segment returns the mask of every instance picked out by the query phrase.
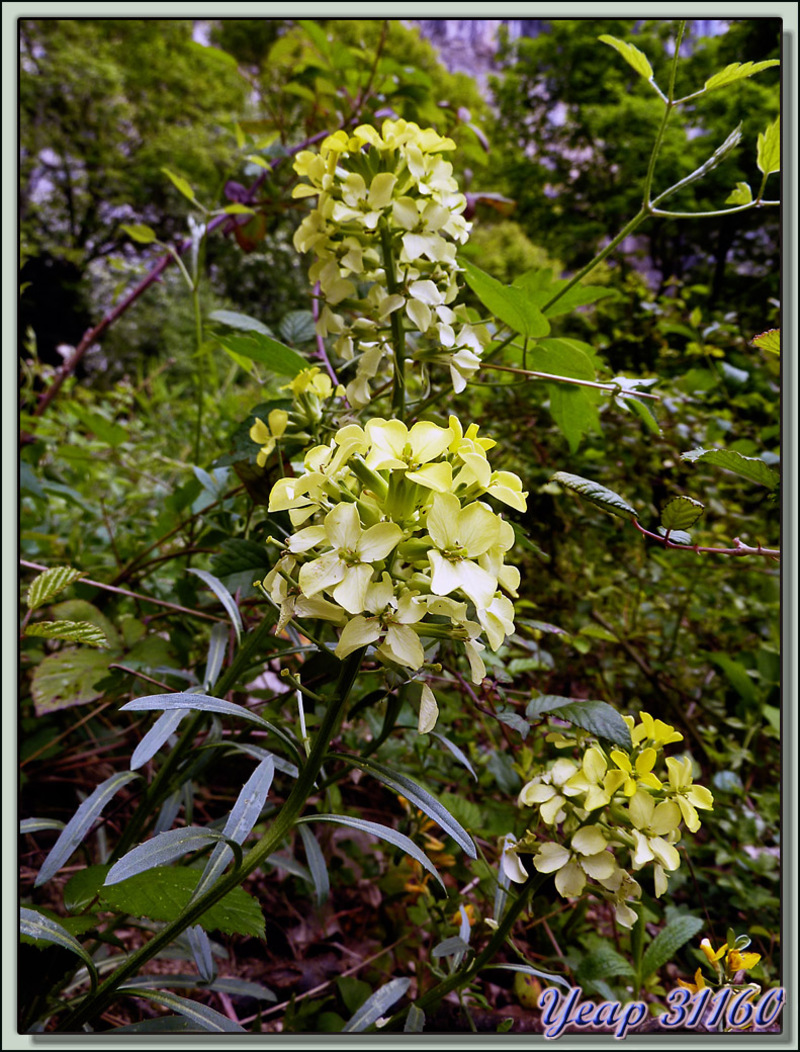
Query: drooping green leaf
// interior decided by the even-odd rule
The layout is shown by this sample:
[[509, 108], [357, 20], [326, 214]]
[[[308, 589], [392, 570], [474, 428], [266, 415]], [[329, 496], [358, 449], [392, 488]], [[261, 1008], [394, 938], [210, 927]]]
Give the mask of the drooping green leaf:
[[19, 826], [20, 835], [32, 834], [37, 832], [49, 830], [62, 830], [65, 824], [59, 820], [51, 819], [30, 818], [21, 820]]
[[732, 63], [726, 66], [723, 70], [709, 78], [704, 85], [704, 91], [708, 92], [753, 75], [763, 70], [780, 64], [779, 60], [772, 59], [759, 62]]
[[210, 982], [200, 981], [197, 975], [183, 973], [171, 974], [142, 975], [119, 984], [123, 991], [128, 985], [144, 989], [161, 988], [165, 987], [179, 989], [197, 989], [228, 993], [235, 996], [252, 998], [262, 1001], [274, 1002], [278, 998], [273, 991], [259, 983], [228, 976], [217, 976]]
[[330, 883], [326, 861], [318, 842], [311, 830], [302, 824], [299, 831], [304, 847], [309, 870], [313, 881], [314, 889], [314, 898], [319, 906], [326, 901], [330, 893]]
[[28, 636], [62, 640], [100, 647], [108, 647], [108, 642], [105, 636], [97, 627], [90, 623], [81, 621], [77, 622], [62, 620], [57, 621], [39, 621], [26, 626], [24, 634]]
[[459, 936], [452, 936], [437, 944], [431, 951], [431, 955], [436, 958], [454, 955], [459, 953], [463, 954], [469, 950], [469, 945]]
[[81, 803], [73, 816], [67, 823], [43, 864], [33, 886], [38, 887], [53, 877], [68, 860], [83, 840], [107, 804], [122, 787], [140, 776], [133, 772], [128, 771], [114, 774], [103, 782]]
[[595, 403], [598, 398], [596, 391], [580, 387], [569, 386], [565, 384], [548, 384], [549, 406], [553, 419], [566, 440], [572, 453], [576, 452], [582, 440], [587, 433], [600, 431], [599, 419]]
[[173, 733], [182, 720], [188, 713], [189, 709], [177, 709], [162, 713], [148, 732], [144, 735], [131, 756], [130, 769], [137, 770], [150, 760]]
[[403, 1029], [403, 1033], [423, 1033], [426, 1019], [424, 1011], [415, 1004], [411, 1004], [407, 1014]]
[[752, 343], [763, 350], [780, 355], [780, 329], [770, 329], [756, 336], [752, 339]]
[[202, 1032], [226, 1032], [247, 1033], [243, 1027], [226, 1016], [207, 1006], [162, 990], [157, 991], [138, 986], [125, 986], [126, 995], [140, 997], [171, 1008], [188, 1019], [196, 1030]]
[[327, 814], [317, 814], [302, 817], [298, 820], [298, 824], [309, 822], [327, 822], [346, 826], [383, 840], [402, 850], [416, 861], [444, 887], [444, 883], [433, 865], [428, 858], [409, 838], [388, 826], [348, 816]]
[[190, 946], [195, 964], [202, 979], [208, 983], [212, 982], [217, 973], [213, 958], [209, 937], [200, 925], [191, 925], [186, 929], [185, 934]]
[[154, 230], [145, 224], [124, 224], [120, 227], [127, 235], [135, 241], [142, 244], [148, 244], [152, 243], [156, 240], [157, 236]]
[[597, 37], [600, 41], [614, 48], [626, 61], [630, 66], [646, 80], [653, 80], [653, 70], [646, 56], [636, 47], [610, 35], [604, 34]]
[[162, 167], [161, 170], [170, 180], [179, 192], [191, 202], [197, 205], [197, 202], [194, 191], [187, 180], [171, 171], [167, 167]]
[[363, 1031], [384, 1015], [408, 990], [411, 980], [407, 978], [397, 978], [391, 980], [377, 990], [364, 1003], [345, 1025], [342, 1030], [343, 1033], [358, 1033]]
[[441, 803], [429, 792], [406, 775], [391, 769], [373, 760], [337, 754], [339, 758], [369, 773], [401, 795], [439, 825], [445, 833], [451, 837], [470, 858], [476, 858], [476, 849], [469, 834]]
[[692, 463], [702, 460], [707, 463], [726, 469], [752, 482], [759, 483], [771, 490], [777, 487], [781, 477], [761, 459], [757, 457], [747, 457], [733, 450], [715, 449], [695, 449], [681, 454], [681, 459]]
[[526, 717], [530, 720], [545, 714], [550, 714], [575, 725], [626, 750], [630, 750], [632, 746], [630, 731], [627, 725], [615, 708], [606, 702], [590, 700], [583, 701], [551, 695], [541, 695], [531, 700], [526, 707]]
[[228, 590], [217, 577], [206, 571], [190, 567], [189, 572], [199, 577], [214, 593], [223, 605], [231, 620], [236, 634], [237, 642], [241, 641], [242, 622], [240, 613], [235, 600]]
[[669, 500], [661, 511], [660, 523], [664, 530], [670, 532], [674, 530], [688, 530], [696, 523], [703, 513], [705, 506], [699, 501], [684, 495], [679, 495]]
[[658, 971], [661, 967], [672, 959], [677, 950], [704, 928], [704, 921], [688, 914], [677, 918], [669, 923], [654, 939], [647, 948], [642, 959], [641, 970], [642, 977], [646, 978]]
[[92, 992], [96, 989], [98, 977], [94, 962], [78, 941], [57, 922], [33, 909], [20, 907], [20, 933], [31, 938], [57, 944], [76, 954], [85, 964], [89, 972], [91, 982]]
[[178, 692], [174, 694], [160, 694], [133, 699], [120, 707], [120, 711], [149, 711], [160, 710], [167, 711], [178, 708], [185, 708], [197, 711], [203, 711], [238, 717], [253, 722], [266, 729], [272, 730], [272, 726], [255, 713], [240, 705], [200, 694]]
[[190, 852], [196, 851], [210, 844], [215, 844], [222, 839], [222, 835], [215, 831], [201, 827], [190, 826], [162, 832], [130, 850], [111, 867], [107, 874], [105, 882], [106, 887], [122, 882], [131, 877], [164, 865]]
[[611, 514], [635, 521], [638, 517], [637, 511], [615, 492], [596, 482], [570, 473], [560, 471], [551, 476], [551, 480], [556, 482], [563, 487], [577, 493], [582, 497]]
[[460, 259], [467, 283], [486, 308], [513, 330], [524, 336], [536, 338], [546, 336], [550, 330], [550, 325], [542, 312], [532, 301], [525, 291], [517, 287], [504, 285], [467, 260]]
[[443, 744], [459, 763], [463, 765], [475, 781], [478, 781], [478, 776], [466, 755], [461, 749], [448, 739], [437, 732], [431, 732], [431, 736], [439, 741]]
[[291, 348], [263, 333], [254, 331], [245, 335], [228, 334], [217, 336], [217, 340], [226, 350], [262, 365], [272, 372], [294, 378], [301, 370], [308, 367], [308, 361]]
[[548, 982], [556, 983], [570, 989], [572, 984], [564, 977], [560, 975], [535, 968], [529, 965], [523, 964], [493, 963], [486, 966], [482, 971], [493, 970], [502, 970], [521, 973], [544, 979]]
[[33, 580], [27, 590], [26, 599], [29, 609], [34, 611], [52, 600], [57, 594], [84, 575], [84, 571], [79, 571], [67, 566], [62, 567], [53, 567], [44, 571]]
[[[139, 917], [147, 917], [154, 921], [171, 922], [184, 912], [200, 877], [200, 870], [181, 867], [156, 867], [114, 885], [100, 887], [101, 900], [117, 911]], [[264, 938], [264, 920], [259, 903], [241, 888], [237, 886], [203, 914], [197, 922], [207, 931], [219, 930], [229, 934], [240, 934]]]
[[764, 132], [759, 133], [757, 144], [757, 164], [760, 171], [766, 175], [776, 172], [780, 170], [780, 117], [777, 117], [767, 128]]
[[271, 330], [259, 320], [238, 312], [220, 309], [212, 312], [208, 316], [208, 320], [216, 322], [241, 331], [257, 332], [268, 336], [272, 336]]
[[748, 183], [742, 181], [738, 181], [735, 188], [726, 199], [725, 203], [735, 205], [742, 205], [749, 204], [753, 199], [752, 191]]

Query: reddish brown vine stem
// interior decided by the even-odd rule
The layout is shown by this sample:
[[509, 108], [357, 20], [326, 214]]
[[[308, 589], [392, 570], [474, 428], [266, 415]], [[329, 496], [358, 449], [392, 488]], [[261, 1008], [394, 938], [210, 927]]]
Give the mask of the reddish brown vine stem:
[[666, 548], [683, 550], [698, 553], [707, 553], [737, 557], [753, 555], [759, 555], [774, 561], [780, 560], [781, 550], [764, 548], [760, 543], [755, 547], [745, 544], [738, 537], [734, 538], [734, 547], [726, 548], [707, 547], [698, 545], [688, 545], [674, 542], [670, 540], [668, 535], [664, 536], [647, 531], [636, 519], [632, 519], [634, 524], [641, 534], [662, 544]]

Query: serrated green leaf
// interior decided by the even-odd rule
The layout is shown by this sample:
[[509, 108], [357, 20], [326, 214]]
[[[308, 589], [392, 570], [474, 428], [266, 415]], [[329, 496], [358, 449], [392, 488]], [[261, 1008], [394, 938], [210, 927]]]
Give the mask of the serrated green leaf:
[[49, 602], [60, 592], [74, 582], [84, 576], [84, 572], [67, 566], [63, 567], [54, 567], [44, 571], [35, 578], [29, 586], [26, 595], [26, 600], [29, 608], [32, 612]]
[[186, 179], [174, 173], [164, 166], [160, 170], [166, 175], [181, 194], [193, 203], [197, 203], [194, 191]]
[[549, 695], [533, 698], [526, 708], [526, 716], [530, 721], [541, 715], [549, 714], [566, 721], [598, 737], [611, 742], [626, 750], [632, 749], [632, 742], [629, 728], [615, 708], [606, 702], [593, 700], [581, 701]]
[[80, 870], [71, 877], [64, 888], [64, 908], [71, 913], [79, 913], [88, 908], [98, 896], [99, 892], [109, 868], [107, 865], [93, 865]]
[[695, 524], [705, 510], [705, 506], [700, 502], [688, 496], [679, 495], [667, 502], [661, 513], [660, 524], [666, 531], [681, 530], [688, 530]]
[[268, 336], [272, 335], [270, 329], [259, 320], [238, 312], [220, 309], [212, 312], [208, 315], [208, 319], [241, 331], [248, 331], [257, 332]]
[[307, 310], [297, 310], [290, 312], [283, 317], [279, 325], [281, 336], [290, 343], [296, 345], [315, 340], [316, 330], [313, 314]]
[[[147, 917], [155, 921], [171, 922], [183, 913], [200, 878], [200, 870], [180, 867], [156, 867], [117, 884], [101, 887], [100, 892], [102, 900], [117, 911], [139, 917]], [[264, 920], [259, 903], [238, 886], [206, 911], [197, 922], [207, 931], [219, 930], [229, 934], [240, 934], [264, 938]]]
[[51, 879], [68, 860], [83, 840], [107, 804], [120, 789], [132, 780], [141, 776], [129, 771], [115, 774], [100, 784], [80, 805], [73, 816], [67, 823], [43, 864], [33, 886], [37, 887]]
[[545, 336], [550, 332], [550, 324], [540, 309], [520, 287], [504, 285], [467, 260], [461, 258], [460, 263], [463, 269], [467, 283], [486, 308], [514, 331], [526, 337], [537, 338]]
[[69, 599], [57, 603], [52, 606], [52, 613], [58, 620], [84, 621], [93, 625], [103, 633], [112, 648], [119, 648], [121, 644], [120, 634], [107, 616], [102, 613], [94, 604], [82, 599]]
[[635, 973], [630, 963], [620, 954], [610, 946], [599, 946], [590, 953], [583, 957], [576, 973], [576, 977], [579, 982], [590, 982], [617, 976], [625, 978], [633, 978]]
[[31, 691], [37, 716], [95, 700], [100, 694], [95, 685], [106, 675], [112, 657], [108, 654], [97, 650], [65, 648], [57, 653], [46, 656], [34, 670], [31, 683]]
[[673, 958], [677, 950], [702, 930], [704, 923], [701, 919], [686, 915], [677, 918], [669, 923], [655, 938], [647, 948], [642, 959], [641, 970], [642, 977], [646, 978], [658, 971], [661, 967]]
[[778, 486], [780, 479], [779, 474], [757, 457], [747, 457], [733, 450], [713, 449], [695, 449], [681, 454], [681, 459], [692, 463], [702, 460], [707, 463], [730, 471], [750, 481], [758, 483], [772, 490]]
[[718, 73], [709, 78], [704, 84], [704, 91], [710, 91], [751, 76], [763, 70], [780, 64], [779, 60], [772, 59], [759, 62], [731, 63]]
[[752, 190], [746, 182], [740, 181], [736, 183], [736, 187], [726, 199], [725, 203], [735, 205], [742, 205], [749, 204], [753, 199]]
[[751, 342], [760, 348], [771, 353], [780, 354], [780, 329], [770, 329], [754, 337]]
[[604, 34], [597, 39], [617, 50], [630, 66], [646, 80], [653, 80], [653, 70], [646, 56], [636, 47], [610, 35]]
[[243, 1027], [226, 1016], [207, 1006], [165, 991], [156, 991], [138, 986], [124, 986], [127, 995], [140, 997], [171, 1008], [189, 1020], [200, 1032], [229, 1032], [246, 1033]]
[[85, 963], [90, 975], [92, 991], [96, 989], [98, 976], [93, 960], [73, 936], [66, 931], [62, 925], [32, 909], [25, 907], [20, 907], [20, 933], [31, 938], [57, 944], [73, 952]]
[[149, 244], [154, 242], [157, 237], [156, 233], [150, 227], [145, 224], [124, 224], [120, 227], [127, 235], [135, 241], [142, 244]]
[[100, 647], [108, 647], [109, 643], [102, 631], [90, 622], [61, 620], [57, 621], [44, 621], [36, 622], [27, 626], [24, 633], [27, 636], [57, 639]]
[[766, 175], [776, 172], [780, 170], [780, 117], [777, 117], [767, 128], [764, 132], [759, 133], [757, 144], [757, 164], [760, 171]]
[[357, 1033], [361, 1032], [374, 1023], [407, 992], [411, 982], [409, 978], [397, 978], [390, 981], [375, 991], [345, 1025], [341, 1033]]
[[563, 487], [577, 493], [582, 497], [611, 514], [635, 521], [638, 517], [637, 511], [615, 492], [600, 484], [580, 476], [564, 472], [556, 472], [550, 479]]
[[217, 337], [219, 343], [228, 351], [262, 365], [272, 372], [293, 378], [309, 365], [308, 361], [291, 348], [263, 333], [254, 331], [247, 335], [225, 335]]

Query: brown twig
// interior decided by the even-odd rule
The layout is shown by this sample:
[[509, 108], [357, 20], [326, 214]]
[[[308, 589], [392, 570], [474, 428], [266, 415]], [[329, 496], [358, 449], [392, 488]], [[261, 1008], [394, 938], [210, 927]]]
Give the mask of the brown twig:
[[739, 557], [751, 555], [760, 555], [775, 561], [779, 560], [781, 556], [780, 550], [763, 548], [760, 543], [755, 547], [743, 543], [738, 537], [734, 538], [734, 547], [728, 548], [705, 547], [698, 545], [690, 545], [678, 543], [669, 540], [669, 532], [664, 536], [648, 531], [635, 518], [633, 522], [636, 527], [643, 535], [660, 543], [666, 548], [683, 550], [698, 553], [707, 553]]

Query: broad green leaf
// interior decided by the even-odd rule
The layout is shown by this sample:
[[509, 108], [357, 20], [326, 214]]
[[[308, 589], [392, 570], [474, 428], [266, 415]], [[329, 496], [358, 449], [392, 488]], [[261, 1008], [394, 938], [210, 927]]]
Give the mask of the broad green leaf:
[[197, 204], [195, 194], [191, 186], [186, 179], [174, 173], [164, 166], [160, 170], [166, 175], [181, 194], [193, 203]]
[[550, 267], [527, 271], [513, 282], [513, 286], [523, 289], [534, 304], [542, 310], [547, 318], [561, 315], [579, 307], [589, 305], [604, 298], [619, 295], [616, 291], [610, 288], [599, 286], [586, 286], [579, 283], [571, 288], [550, 307], [545, 308], [545, 304], [550, 300], [568, 284], [570, 279], [553, 279]]
[[749, 204], [753, 199], [752, 190], [747, 182], [739, 181], [734, 189], [726, 199], [725, 203], [735, 205], [742, 205]]
[[302, 824], [299, 831], [304, 847], [309, 870], [313, 881], [315, 900], [319, 906], [328, 899], [330, 892], [330, 883], [326, 861], [318, 842], [311, 830]]
[[599, 432], [600, 426], [596, 404], [599, 396], [595, 390], [562, 384], [548, 384], [549, 408], [554, 421], [568, 443], [571, 452], [575, 453], [585, 435], [591, 432]]
[[217, 844], [223, 837], [220, 833], [201, 827], [190, 826], [160, 833], [149, 840], [131, 849], [110, 868], [105, 879], [105, 887], [117, 884], [127, 879], [171, 862], [187, 853], [196, 851], [211, 844]]
[[197, 576], [213, 591], [224, 607], [230, 618], [235, 630], [237, 642], [241, 642], [242, 623], [241, 616], [236, 601], [224, 585], [215, 576], [208, 572], [200, 569], [191, 568], [187, 571]]
[[528, 367], [534, 370], [568, 377], [574, 379], [594, 380], [597, 374], [591, 356], [593, 352], [589, 345], [577, 340], [569, 338], [558, 337], [539, 340], [527, 357]]
[[135, 241], [142, 244], [149, 244], [155, 241], [157, 236], [154, 230], [145, 224], [124, 224], [120, 227], [127, 235]]
[[602, 34], [598, 39], [616, 50], [627, 61], [630, 66], [646, 80], [653, 80], [653, 70], [646, 56], [634, 46], [607, 34]]
[[615, 492], [591, 480], [572, 474], [564, 472], [557, 472], [550, 478], [561, 486], [572, 491], [611, 514], [635, 521], [638, 517], [637, 511]]
[[96, 685], [107, 673], [111, 657], [108, 653], [97, 650], [66, 648], [44, 658], [34, 670], [31, 685], [31, 691], [37, 716], [93, 701], [102, 695]]
[[600, 946], [582, 958], [576, 973], [576, 979], [581, 983], [618, 976], [628, 979], [635, 976], [634, 970], [629, 962], [610, 946]]
[[220, 323], [237, 330], [257, 332], [268, 336], [272, 335], [270, 329], [259, 320], [238, 312], [226, 310], [215, 310], [208, 315], [208, 320]]
[[536, 338], [546, 336], [550, 330], [550, 325], [541, 311], [519, 287], [504, 285], [467, 260], [460, 259], [467, 283], [486, 308], [513, 330], [524, 336]]
[[647, 948], [642, 959], [641, 970], [642, 978], [646, 978], [656, 972], [665, 964], [673, 958], [677, 950], [703, 929], [704, 923], [701, 919], [686, 915], [677, 918], [669, 923], [655, 938]]
[[772, 490], [778, 486], [780, 479], [779, 474], [757, 457], [747, 457], [733, 450], [715, 449], [696, 449], [681, 454], [681, 459], [692, 463], [702, 460], [707, 463], [726, 469], [750, 481], [758, 483]]
[[142, 697], [131, 700], [120, 707], [120, 711], [147, 711], [160, 710], [167, 711], [174, 709], [186, 708], [197, 711], [203, 711], [234, 716], [253, 722], [266, 729], [272, 730], [272, 726], [255, 713], [240, 705], [200, 694], [178, 692], [174, 694], [162, 694]]
[[50, 568], [41, 573], [32, 581], [27, 590], [26, 599], [29, 608], [32, 612], [49, 602], [60, 592], [84, 575], [84, 571], [79, 571], [67, 566]]
[[[227, 820], [222, 832], [223, 837], [238, 844], [242, 844], [261, 815], [274, 775], [275, 766], [272, 756], [267, 756], [258, 766], [247, 781], [240, 792]], [[228, 844], [218, 843], [213, 849], [204, 869], [193, 898], [198, 898], [215, 883], [225, 870], [233, 853], [232, 849]]]
[[688, 496], [680, 495], [669, 500], [661, 512], [660, 523], [664, 530], [670, 532], [674, 530], [689, 530], [696, 523], [703, 513], [705, 506], [700, 502]]
[[344, 1026], [342, 1033], [357, 1033], [361, 1032], [381, 1018], [407, 991], [411, 983], [409, 978], [398, 978], [391, 980], [372, 994]]
[[194, 1029], [204, 1032], [228, 1032], [247, 1033], [243, 1027], [226, 1016], [207, 1006], [165, 991], [156, 991], [138, 986], [125, 986], [125, 993], [129, 996], [137, 996], [171, 1008], [186, 1018], [194, 1025]]
[[714, 75], [705, 82], [704, 91], [710, 91], [722, 87], [734, 82], [751, 76], [763, 70], [780, 64], [778, 60], [772, 59], [759, 62], [731, 63], [718, 73]]
[[315, 338], [316, 330], [313, 315], [309, 310], [297, 310], [290, 312], [284, 316], [279, 325], [280, 335], [288, 342], [295, 345], [311, 341]]
[[100, 629], [88, 622], [80, 621], [76, 622], [63, 620], [57, 621], [39, 621], [25, 627], [24, 635], [28, 636], [62, 640], [100, 647], [108, 647], [108, 641]]
[[225, 335], [217, 337], [219, 343], [228, 351], [262, 365], [272, 372], [294, 378], [302, 369], [308, 368], [309, 362], [290, 347], [261, 332], [252, 332], [247, 335]]
[[37, 887], [50, 880], [69, 859], [88, 833], [106, 805], [122, 787], [140, 776], [132, 772], [120, 772], [103, 781], [80, 805], [73, 816], [67, 823], [43, 864], [34, 884]]
[[409, 838], [388, 826], [348, 816], [327, 814], [317, 814], [303, 817], [297, 820], [297, 824], [309, 822], [325, 822], [343, 825], [383, 840], [402, 850], [416, 861], [444, 887], [444, 883], [433, 865], [427, 857]]
[[401, 795], [439, 825], [445, 833], [453, 839], [470, 858], [476, 858], [476, 849], [469, 835], [461, 825], [439, 801], [425, 789], [406, 775], [383, 765], [374, 760], [336, 754], [339, 758], [369, 773]]
[[766, 175], [776, 172], [780, 170], [780, 117], [777, 117], [767, 128], [764, 132], [759, 133], [757, 145], [757, 164], [760, 171]]
[[752, 343], [763, 350], [780, 355], [780, 329], [770, 329], [756, 336], [752, 339]]
[[151, 728], [143, 737], [133, 752], [129, 766], [131, 770], [137, 770], [150, 760], [170, 737], [182, 720], [188, 713], [189, 709], [177, 709], [162, 713]]
[[[147, 917], [154, 921], [170, 922], [178, 918], [187, 907], [200, 876], [199, 870], [182, 867], [158, 867], [129, 878], [118, 884], [100, 887], [101, 900], [117, 911], [139, 917]], [[240, 934], [264, 938], [264, 920], [259, 903], [238, 886], [206, 911], [197, 922], [207, 931], [219, 930], [228, 934]]]
[[333, 53], [330, 42], [324, 29], [314, 21], [307, 19], [298, 19], [297, 22], [305, 31], [319, 52], [333, 65]]
[[85, 963], [90, 975], [92, 991], [96, 989], [98, 976], [95, 965], [92, 959], [77, 940], [58, 923], [34, 910], [26, 907], [20, 907], [20, 933], [32, 938], [57, 944], [73, 952]]
[[627, 750], [633, 748], [628, 726], [613, 706], [605, 702], [592, 700], [582, 701], [550, 695], [542, 695], [531, 700], [526, 708], [526, 717], [530, 720], [545, 714], [553, 715], [597, 736], [614, 743]]

